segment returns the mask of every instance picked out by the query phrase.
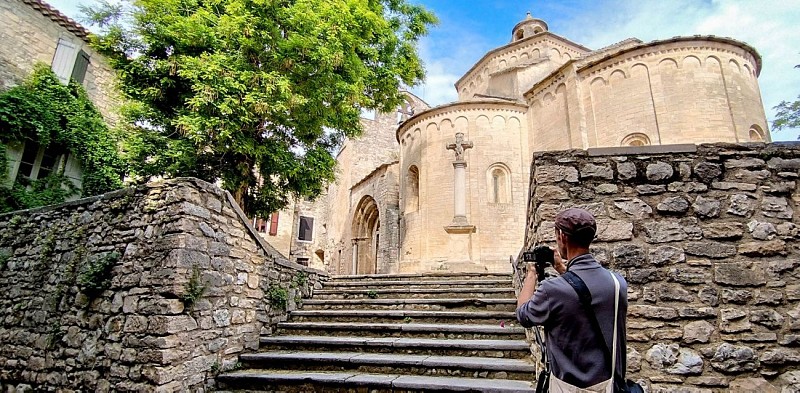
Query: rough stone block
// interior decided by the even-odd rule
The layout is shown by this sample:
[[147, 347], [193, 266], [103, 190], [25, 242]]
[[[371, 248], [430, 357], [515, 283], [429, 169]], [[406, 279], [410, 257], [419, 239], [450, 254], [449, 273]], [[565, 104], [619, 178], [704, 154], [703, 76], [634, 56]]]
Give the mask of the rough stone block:
[[555, 200], [569, 200], [570, 198], [569, 193], [561, 187], [557, 186], [545, 185], [541, 185], [535, 187], [535, 194], [537, 199], [542, 201]]
[[765, 257], [779, 255], [786, 255], [786, 245], [784, 241], [780, 240], [771, 240], [773, 241], [759, 242], [753, 242], [743, 243], [739, 245], [738, 252], [743, 255], [754, 257]]
[[724, 343], [718, 347], [711, 360], [711, 364], [714, 369], [724, 372], [738, 372], [753, 371], [757, 369], [756, 362], [757, 358], [755, 352], [752, 348], [745, 346], [736, 346], [726, 343]]
[[763, 160], [758, 158], [749, 157], [739, 159], [729, 159], [724, 162], [725, 169], [748, 168], [763, 168], [767, 163]]
[[608, 166], [591, 164], [587, 164], [582, 166], [580, 170], [580, 178], [589, 178], [604, 179], [609, 180], [613, 179], [614, 175], [613, 170]]
[[638, 305], [629, 305], [628, 312], [630, 317], [637, 317], [660, 320], [666, 320], [668, 321], [678, 319], [678, 314], [676, 309], [669, 307], [665, 307], [642, 305], [636, 304]]
[[663, 162], [655, 162], [647, 165], [646, 170], [646, 176], [649, 181], [661, 181], [669, 179], [674, 175], [674, 171], [671, 165], [667, 163]]
[[755, 191], [757, 188], [756, 184], [737, 182], [714, 182], [710, 185], [713, 189], [724, 190], [730, 190], [751, 191]]
[[700, 343], [708, 343], [712, 334], [716, 330], [713, 324], [703, 320], [690, 322], [684, 326], [684, 329], [682, 341], [687, 344]]
[[714, 269], [714, 282], [721, 284], [735, 286], [758, 286], [766, 284], [765, 272], [761, 269], [753, 269], [750, 264], [744, 263], [718, 263]]
[[659, 266], [681, 263], [685, 262], [685, 254], [682, 248], [671, 246], [660, 246], [649, 250], [649, 258], [652, 265]]
[[574, 183], [578, 182], [578, 171], [575, 167], [569, 166], [545, 165], [535, 167], [534, 178], [537, 184], [548, 183], [555, 183], [563, 181]]
[[696, 177], [705, 182], [709, 182], [714, 179], [721, 175], [722, 171], [719, 165], [717, 164], [706, 162], [702, 162], [697, 164], [694, 168], [694, 173]]
[[688, 237], [683, 227], [679, 222], [675, 221], [661, 220], [657, 221], [644, 222], [643, 227], [645, 234], [645, 240], [649, 243], [661, 243], [681, 241], [686, 240]]
[[657, 206], [657, 210], [662, 213], [673, 214], [681, 214], [687, 211], [689, 207], [689, 202], [685, 198], [681, 197], [667, 197], [662, 200]]
[[769, 169], [774, 169], [780, 171], [797, 171], [800, 167], [800, 159], [784, 159], [777, 157], [773, 157], [767, 162]]
[[752, 300], [754, 292], [749, 290], [744, 290], [728, 289], [722, 289], [721, 295], [723, 303], [741, 304], [745, 304]]
[[736, 255], [736, 247], [735, 245], [716, 242], [690, 242], [685, 245], [685, 250], [686, 254], [718, 259], [730, 257]]
[[692, 206], [696, 214], [701, 217], [709, 218], [718, 217], [720, 212], [720, 200], [713, 198], [708, 198], [701, 195], [696, 198], [694, 203]]
[[670, 268], [668, 276], [671, 280], [679, 283], [691, 285], [696, 284], [703, 284], [709, 282], [711, 278], [711, 274], [708, 269], [704, 268], [684, 267], [673, 267], [675, 268]]
[[665, 185], [637, 185], [636, 188], [636, 192], [641, 195], [652, 195], [664, 193], [667, 190]]
[[767, 222], [761, 222], [754, 220], [748, 223], [747, 227], [753, 238], [760, 240], [770, 240], [774, 238], [777, 233], [775, 226], [771, 223]]
[[646, 255], [644, 250], [642, 247], [631, 244], [626, 244], [614, 247], [612, 254], [616, 266], [621, 268], [634, 267], [643, 267], [646, 263]]
[[729, 199], [729, 207], [727, 212], [736, 215], [746, 217], [752, 215], [756, 208], [757, 200], [753, 196], [746, 194], [732, 194]]
[[705, 184], [697, 182], [673, 182], [668, 185], [668, 191], [673, 192], [691, 193], [692, 192], [705, 192], [708, 190], [708, 186]]
[[703, 225], [702, 228], [703, 236], [708, 239], [727, 240], [732, 240], [741, 238], [744, 232], [742, 224], [737, 222], [716, 222]]
[[617, 170], [619, 179], [624, 180], [628, 180], [636, 178], [637, 174], [637, 169], [634, 163], [630, 162], [622, 162], [617, 164]]
[[760, 310], [754, 310], [750, 311], [750, 322], [751, 322], [767, 327], [771, 329], [780, 329], [784, 321], [784, 317], [778, 312], [773, 309], [764, 309]]
[[762, 214], [766, 217], [770, 217], [782, 219], [791, 219], [793, 216], [793, 210], [789, 206], [786, 198], [777, 196], [765, 196], [762, 201], [761, 206]]

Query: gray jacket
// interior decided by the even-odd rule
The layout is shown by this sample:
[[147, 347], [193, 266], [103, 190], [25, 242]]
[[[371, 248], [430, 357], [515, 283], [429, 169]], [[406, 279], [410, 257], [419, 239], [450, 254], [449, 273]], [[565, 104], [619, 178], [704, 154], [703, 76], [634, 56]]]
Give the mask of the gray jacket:
[[[547, 355], [553, 375], [566, 382], [579, 387], [588, 387], [610, 378], [611, 370], [610, 362], [606, 361], [601, 344], [602, 340], [597, 338], [587, 313], [582, 308], [577, 294], [571, 285], [562, 276], [544, 281], [539, 284], [533, 297], [516, 310], [517, 318], [524, 327], [539, 325], [545, 327]], [[614, 283], [607, 270], [600, 265], [589, 253], [573, 258], [569, 263], [567, 269], [578, 275], [585, 283], [591, 293], [592, 305], [604, 335], [607, 347], [611, 352], [614, 312]], [[616, 373], [620, 381], [624, 381], [626, 366], [626, 339], [627, 283], [619, 274], [615, 273], [620, 283], [620, 292], [618, 318], [618, 332]]]

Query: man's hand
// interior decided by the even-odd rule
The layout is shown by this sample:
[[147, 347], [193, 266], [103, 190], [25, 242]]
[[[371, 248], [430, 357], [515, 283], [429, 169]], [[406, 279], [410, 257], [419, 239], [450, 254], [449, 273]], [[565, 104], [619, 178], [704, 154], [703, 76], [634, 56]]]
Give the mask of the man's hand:
[[536, 272], [535, 265], [534, 263], [528, 262], [526, 265], [526, 275], [524, 280], [523, 285], [519, 293], [517, 301], [517, 308], [521, 307], [521, 306], [531, 298], [535, 292], [535, 289], [538, 282], [538, 276]]
[[557, 249], [553, 249], [554, 253], [554, 259], [553, 266], [556, 271], [561, 275], [562, 275], [566, 272], [567, 268], [567, 267], [565, 263]]
[[526, 274], [525, 281], [532, 280], [534, 281], [532, 282], [538, 282], [538, 275], [536, 271], [536, 268], [535, 263], [531, 262], [527, 262], [526, 265]]

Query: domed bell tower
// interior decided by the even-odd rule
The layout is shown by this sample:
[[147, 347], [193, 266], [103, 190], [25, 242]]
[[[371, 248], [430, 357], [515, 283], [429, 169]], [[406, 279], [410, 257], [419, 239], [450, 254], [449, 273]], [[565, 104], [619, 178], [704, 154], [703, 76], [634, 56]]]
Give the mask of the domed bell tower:
[[525, 19], [514, 26], [512, 30], [512, 42], [518, 41], [540, 33], [548, 31], [548, 25], [542, 20], [534, 18], [531, 16], [530, 12], [528, 12]]

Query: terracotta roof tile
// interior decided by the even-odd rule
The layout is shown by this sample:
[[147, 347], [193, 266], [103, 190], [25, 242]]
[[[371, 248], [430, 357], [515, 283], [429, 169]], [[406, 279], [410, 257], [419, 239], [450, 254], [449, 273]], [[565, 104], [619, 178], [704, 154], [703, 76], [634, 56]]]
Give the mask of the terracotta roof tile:
[[63, 27], [80, 38], [87, 42], [90, 32], [85, 28], [74, 20], [65, 15], [45, 2], [40, 0], [20, 0], [24, 3], [30, 6], [34, 9], [38, 11], [44, 16]]

